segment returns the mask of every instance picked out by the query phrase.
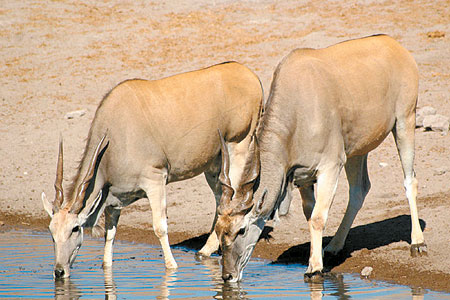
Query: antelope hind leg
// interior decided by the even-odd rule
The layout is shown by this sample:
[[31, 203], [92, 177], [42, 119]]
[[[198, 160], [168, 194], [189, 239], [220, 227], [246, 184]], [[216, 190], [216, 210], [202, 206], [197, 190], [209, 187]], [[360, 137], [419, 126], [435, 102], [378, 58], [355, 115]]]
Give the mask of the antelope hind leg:
[[411, 234], [411, 255], [414, 256], [427, 254], [427, 248], [422, 231], [420, 226], [416, 201], [417, 199], [418, 182], [416, 178], [413, 165], [414, 165], [414, 159], [415, 121], [415, 117], [412, 113], [410, 116], [403, 119], [398, 119], [393, 130], [392, 130], [397, 147], [404, 175], [404, 187], [410, 208], [412, 229]]

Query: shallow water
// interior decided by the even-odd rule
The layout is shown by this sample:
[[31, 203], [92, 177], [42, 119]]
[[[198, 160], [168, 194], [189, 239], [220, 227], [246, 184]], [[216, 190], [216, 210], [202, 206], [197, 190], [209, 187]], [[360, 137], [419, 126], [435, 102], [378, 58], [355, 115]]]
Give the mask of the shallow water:
[[0, 298], [67, 299], [97, 299], [101, 298], [110, 299], [253, 299], [257, 298], [274, 299], [450, 299], [450, 295], [424, 290], [412, 290], [408, 287], [361, 279], [355, 275], [330, 275], [320, 284], [308, 284], [303, 281], [304, 265], [276, 265], [263, 260], [251, 260], [245, 271], [243, 281], [238, 285], [225, 285], [221, 279], [219, 257], [215, 257], [199, 262], [194, 259], [194, 252], [183, 249], [172, 249], [179, 266], [178, 271], [165, 271], [161, 249], [148, 245], [116, 242], [114, 252], [114, 261], [112, 269], [104, 271], [101, 266], [103, 247], [103, 241], [86, 237], [72, 270], [70, 280], [54, 282], [52, 277], [53, 259], [53, 249], [50, 235], [46, 233], [26, 231], [11, 231], [0, 234]]

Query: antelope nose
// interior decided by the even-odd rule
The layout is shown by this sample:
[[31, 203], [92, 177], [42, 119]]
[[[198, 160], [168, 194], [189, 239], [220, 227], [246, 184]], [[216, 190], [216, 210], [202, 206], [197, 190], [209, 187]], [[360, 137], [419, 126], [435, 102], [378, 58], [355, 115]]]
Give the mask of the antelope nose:
[[225, 282], [231, 280], [233, 278], [232, 274], [228, 273], [226, 273], [222, 275], [222, 278]]
[[55, 269], [54, 272], [55, 278], [62, 278], [64, 275], [65, 274], [64, 269]]

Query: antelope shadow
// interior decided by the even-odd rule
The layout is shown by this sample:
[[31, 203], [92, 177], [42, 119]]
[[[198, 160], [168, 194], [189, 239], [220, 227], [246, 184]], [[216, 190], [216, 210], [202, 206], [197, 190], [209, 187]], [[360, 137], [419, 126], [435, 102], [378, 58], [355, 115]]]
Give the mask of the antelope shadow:
[[208, 239], [209, 233], [205, 234], [204, 234], [187, 239], [175, 244], [170, 245], [173, 248], [186, 248], [188, 249], [197, 251], [201, 249]]
[[[175, 244], [171, 245], [171, 247], [176, 248], [186, 248], [188, 249], [197, 251], [201, 249], [206, 242], [209, 236], [209, 233], [205, 234], [202, 234], [202, 235], [187, 239]], [[272, 238], [271, 233], [273, 231], [273, 227], [269, 226], [265, 226], [259, 238], [259, 240], [264, 239], [269, 240]], [[219, 249], [216, 253], [221, 253], [220, 248]]]
[[[357, 226], [351, 229], [345, 243], [343, 250], [337, 256], [326, 255], [324, 258], [324, 267], [328, 270], [343, 263], [347, 258], [351, 257], [352, 252], [366, 248], [370, 250], [378, 248], [395, 242], [404, 241], [411, 244], [411, 219], [410, 215], [401, 215], [388, 219], [368, 224]], [[290, 247], [285, 251], [272, 263], [277, 264], [282, 264], [299, 263], [304, 265], [308, 265], [310, 250], [310, 243], [309, 242]], [[180, 242], [175, 244], [171, 247], [185, 248], [197, 251], [205, 244], [209, 234], [204, 234]], [[270, 239], [273, 227], [266, 225], [259, 239]], [[324, 247], [330, 242], [333, 236], [327, 236], [322, 239]], [[419, 222], [422, 230], [426, 228], [426, 222], [420, 218]]]
[[[343, 249], [338, 255], [334, 256], [327, 253], [324, 258], [324, 267], [328, 270], [343, 263], [347, 258], [351, 257], [352, 252], [363, 249], [372, 250], [396, 242], [404, 241], [411, 244], [411, 219], [410, 215], [401, 215], [388, 219], [368, 224], [357, 226], [351, 229], [347, 238]], [[308, 265], [308, 261], [310, 253], [310, 242], [291, 247], [280, 255], [274, 263], [280, 263], [284, 264], [293, 263], [298, 263]], [[328, 236], [323, 238], [323, 246], [325, 247], [331, 240], [333, 236]], [[419, 221], [422, 231], [426, 226], [426, 222], [420, 218]]]

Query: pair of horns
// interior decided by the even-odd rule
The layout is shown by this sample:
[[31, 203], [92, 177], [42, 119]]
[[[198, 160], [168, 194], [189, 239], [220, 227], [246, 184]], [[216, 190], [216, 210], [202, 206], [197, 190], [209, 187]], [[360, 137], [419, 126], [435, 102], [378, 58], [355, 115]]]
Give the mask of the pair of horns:
[[[81, 199], [84, 199], [85, 194], [88, 186], [93, 177], [95, 172], [95, 168], [98, 156], [103, 148], [102, 146], [106, 137], [106, 133], [100, 141], [97, 146], [94, 153], [89, 165], [86, 175], [80, 185], [78, 186], [76, 194], [76, 202]], [[57, 167], [55, 185], [54, 183], [56, 194], [56, 206], [60, 208], [64, 200], [64, 196], [62, 184], [63, 178], [63, 143], [62, 138], [60, 138], [58, 160]]]
[[230, 159], [228, 149], [222, 134], [219, 129], [219, 134], [221, 146], [222, 160], [221, 171], [219, 176], [219, 180], [222, 186], [222, 198], [221, 202], [222, 210], [227, 209], [231, 209], [236, 213], [249, 209], [253, 206], [253, 187], [260, 172], [260, 152], [258, 142], [256, 136], [253, 135], [250, 143], [248, 155], [242, 173], [241, 180], [239, 184], [239, 188], [243, 195], [241, 203], [237, 203], [234, 208], [231, 207], [231, 203], [234, 192], [229, 175], [230, 165]]

